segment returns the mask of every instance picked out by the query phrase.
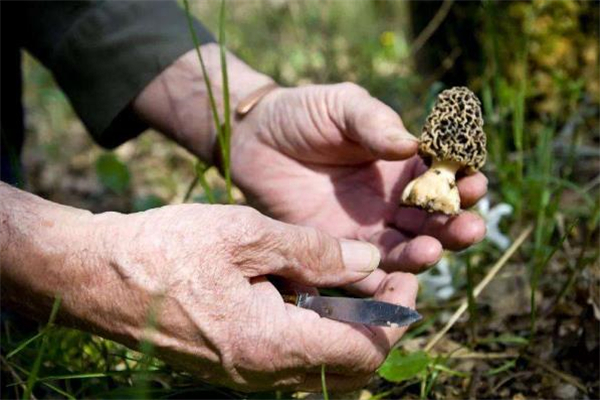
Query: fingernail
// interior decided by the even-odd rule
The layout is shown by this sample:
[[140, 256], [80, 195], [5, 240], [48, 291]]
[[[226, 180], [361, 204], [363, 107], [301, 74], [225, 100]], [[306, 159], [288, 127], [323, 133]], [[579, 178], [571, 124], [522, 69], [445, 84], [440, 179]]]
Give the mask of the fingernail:
[[412, 141], [416, 142], [419, 140], [407, 131], [405, 130], [394, 130], [394, 131], [387, 134], [386, 137], [389, 141], [393, 142], [397, 142], [402, 140], [405, 141]]
[[380, 254], [378, 249], [373, 245], [369, 243], [351, 240], [346, 240], [342, 239], [341, 244], [342, 258], [345, 266], [348, 270], [360, 272], [371, 272], [376, 269], [380, 261]]

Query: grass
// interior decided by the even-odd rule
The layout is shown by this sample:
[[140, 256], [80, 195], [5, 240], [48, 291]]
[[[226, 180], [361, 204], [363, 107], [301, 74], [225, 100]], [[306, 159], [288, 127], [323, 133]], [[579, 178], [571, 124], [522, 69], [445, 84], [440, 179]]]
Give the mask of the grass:
[[321, 367], [321, 379], [323, 398], [325, 400], [329, 400], [329, 396], [327, 387], [326, 378], [326, 368], [324, 364]]
[[[223, 117], [224, 121], [222, 124], [219, 114], [210, 78], [207, 72], [200, 48], [200, 43], [195, 30], [188, 0], [183, 1], [189, 29], [197, 54], [205, 84], [209, 97], [209, 102], [215, 127], [226, 185], [227, 202], [233, 205], [232, 184], [230, 166], [231, 120], [229, 88], [227, 69], [225, 41], [225, 0], [221, 1], [221, 10], [219, 16], [219, 40], [223, 94]], [[196, 175], [192, 184], [188, 190], [184, 200], [187, 200], [197, 182], [200, 182], [211, 203], [214, 203], [214, 195], [204, 176], [207, 169], [202, 161], [198, 160], [196, 168]]]
[[29, 372], [25, 390], [23, 394], [23, 399], [30, 400], [33, 389], [37, 382], [40, 368], [48, 343], [47, 334], [48, 330], [52, 328], [55, 319], [60, 306], [61, 301], [60, 297], [57, 297], [53, 304], [48, 322], [44, 330], [44, 335], [42, 335], [41, 341], [31, 371]]
[[[367, 388], [374, 398], [468, 398], [472, 387], [477, 398], [494, 388], [498, 389], [487, 397], [557, 397], [547, 385], [574, 382], [580, 396], [597, 397], [593, 364], [585, 364], [587, 350], [575, 346], [587, 336], [568, 336], [568, 346], [549, 327], [558, 326], [568, 331], [573, 324], [585, 335], [591, 305], [586, 303], [594, 264], [599, 263], [598, 232], [600, 213], [598, 186], [591, 183], [599, 172], [584, 168], [599, 159], [585, 155], [584, 149], [597, 146], [598, 121], [593, 118], [575, 118], [591, 99], [594, 108], [598, 100], [587, 84], [597, 78], [580, 69], [568, 69], [569, 52], [559, 64], [548, 64], [553, 51], [546, 51], [540, 65], [538, 48], [554, 40], [541, 38], [539, 18], [552, 18], [548, 7], [576, 28], [580, 23], [569, 14], [576, 7], [590, 7], [584, 3], [555, 2], [507, 3], [485, 0], [479, 9], [483, 55], [479, 71], [466, 83], [481, 96], [488, 135], [489, 162], [486, 167], [492, 204], [509, 203], [516, 212], [503, 220], [499, 228], [513, 240], [531, 223], [534, 231], [491, 282], [485, 293], [493, 293], [492, 284], [503, 279], [522, 284], [528, 309], [502, 318], [495, 315], [491, 305], [511, 299], [497, 296], [491, 303], [476, 295], [476, 283], [482, 281], [503, 253], [487, 240], [471, 250], [453, 255], [455, 296], [447, 301], [418, 301], [425, 319], [406, 334], [400, 346], [419, 350], [443, 329], [443, 316], [453, 312], [465, 298], [469, 319], [459, 318], [439, 340], [439, 348], [428, 349], [429, 362], [423, 373], [395, 383], [379, 378]], [[222, 81], [228, 89], [225, 44], [259, 70], [285, 85], [346, 80], [358, 82], [396, 109], [412, 132], [419, 132], [428, 105], [445, 84], [430, 80], [425, 71], [417, 70], [410, 61], [411, 35], [405, 28], [408, 3], [384, 2], [293, 2], [270, 5], [260, 3], [183, 2], [193, 41], [198, 44], [190, 17], [196, 12], [219, 37]], [[38, 331], [29, 330], [8, 319], [2, 326], [3, 398], [140, 398], [192, 397], [199, 398], [243, 398], [239, 393], [199, 382], [153, 358], [151, 346], [142, 346], [142, 354], [93, 335], [47, 324]], [[200, 51], [198, 57], [209, 95], [212, 116], [223, 163], [223, 181], [216, 179], [209, 166], [197, 160], [190, 172], [189, 158], [155, 136], [138, 138], [135, 151], [117, 150], [115, 154], [131, 171], [131, 197], [155, 194], [166, 203], [184, 201], [232, 202], [229, 147], [231, 140], [229, 93], [223, 93], [223, 108], [219, 109]], [[59, 173], [28, 177], [33, 189], [51, 197], [64, 182], [79, 179], [71, 171], [83, 174], [81, 166], [70, 164], [72, 159], [90, 159], [92, 175], [98, 152], [89, 141], [84, 148], [75, 148], [70, 135], [85, 135], [74, 126], [75, 117], [48, 74], [28, 60], [25, 96], [31, 111], [28, 122], [38, 134], [31, 137], [26, 160], [49, 159]], [[548, 35], [559, 35], [560, 42], [598, 38], [583, 27], [561, 33], [557, 22]], [[561, 357], [551, 357], [538, 364], [543, 344], [552, 339]], [[449, 343], [478, 357], [466, 361], [445, 349]], [[581, 67], [587, 41], [570, 43]], [[558, 102], [559, 112], [538, 111], [540, 103]], [[84, 199], [115, 199], [119, 196], [107, 190]], [[324, 397], [328, 395], [324, 367], [321, 372]], [[278, 392], [259, 395], [283, 398], [291, 394]], [[89, 206], [83, 199], [68, 199], [76, 205]], [[542, 78], [551, 80], [551, 89], [543, 89]], [[452, 3], [449, 16], [459, 6], [461, 2]], [[573, 134], [564, 135], [571, 123]], [[62, 201], [65, 190], [54, 198]], [[202, 190], [203, 198], [193, 197]]]

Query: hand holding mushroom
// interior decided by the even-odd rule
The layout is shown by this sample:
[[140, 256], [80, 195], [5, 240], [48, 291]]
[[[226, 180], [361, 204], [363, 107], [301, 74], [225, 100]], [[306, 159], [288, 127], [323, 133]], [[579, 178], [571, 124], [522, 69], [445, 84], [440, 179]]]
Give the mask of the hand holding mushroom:
[[[464, 212], [453, 218], [437, 213], [428, 213], [416, 208], [398, 207], [398, 202], [406, 185], [424, 172], [422, 158], [417, 156], [419, 141], [407, 132], [398, 113], [356, 85], [346, 83], [333, 85], [319, 85], [277, 89], [269, 94], [236, 126], [232, 139], [232, 177], [252, 204], [277, 219], [299, 225], [315, 227], [334, 236], [368, 241], [376, 245], [381, 255], [381, 268], [352, 289], [370, 297], [385, 278], [385, 271], [419, 272], [436, 263], [441, 256], [443, 249], [460, 250], [482, 240], [485, 234], [485, 223], [476, 213]], [[482, 173], [458, 178], [456, 183], [463, 209], [469, 207], [486, 193], [487, 180]]]
[[457, 214], [460, 209], [460, 198], [456, 183], [456, 173], [460, 171], [470, 174], [477, 172], [485, 163], [486, 155], [486, 138], [483, 128], [483, 121], [480, 102], [474, 94], [466, 87], [456, 87], [444, 91], [439, 95], [437, 101], [424, 126], [419, 147], [419, 154], [431, 168], [427, 172], [409, 183], [402, 194], [402, 204], [421, 208], [431, 212], [441, 212], [445, 214]]

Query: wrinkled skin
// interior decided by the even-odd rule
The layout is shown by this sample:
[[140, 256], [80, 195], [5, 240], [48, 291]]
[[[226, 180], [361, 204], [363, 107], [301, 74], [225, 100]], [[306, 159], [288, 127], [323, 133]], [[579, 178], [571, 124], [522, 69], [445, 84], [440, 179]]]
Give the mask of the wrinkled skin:
[[[405, 330], [400, 328], [376, 328], [337, 322], [319, 317], [316, 313], [284, 303], [278, 291], [264, 276], [270, 273], [305, 285], [320, 286], [335, 286], [360, 280], [369, 274], [374, 265], [369, 264], [369, 245], [339, 240], [312, 228], [298, 227], [273, 220], [248, 207], [231, 206], [182, 205], [171, 206], [132, 215], [110, 213], [94, 216], [94, 230], [110, 256], [96, 261], [97, 265], [109, 265], [112, 272], [97, 275], [111, 281], [114, 291], [102, 291], [107, 298], [99, 302], [90, 325], [105, 327], [109, 334], [126, 342], [151, 339], [159, 356], [207, 381], [247, 391], [282, 387], [315, 390], [320, 389], [320, 368], [324, 364], [328, 373], [328, 383], [333, 390], [350, 390], [363, 386]], [[418, 286], [413, 275], [399, 273], [388, 276], [375, 295], [379, 299], [413, 307]], [[140, 328], [148, 325], [147, 308], [155, 311], [158, 323], [154, 332]], [[352, 262], [345, 262], [347, 243], [366, 247], [367, 253], [350, 252]], [[119, 304], [128, 304], [126, 316], [120, 310]], [[98, 287], [106, 287], [107, 282], [97, 282]]]
[[[281, 220], [297, 224], [316, 227], [335, 236], [370, 241], [379, 247], [382, 257], [382, 268], [366, 280], [350, 287], [361, 294], [372, 295], [386, 275], [384, 271], [399, 271], [418, 272], [438, 262], [444, 248], [455, 250], [463, 249], [483, 239], [486, 226], [476, 214], [465, 212], [455, 218], [397, 206], [406, 184], [427, 169], [416, 155], [418, 141], [406, 131], [398, 114], [359, 87], [350, 83], [275, 90], [268, 95], [236, 127], [232, 141], [232, 170], [235, 181], [259, 209]], [[463, 208], [471, 206], [487, 191], [487, 179], [479, 173], [457, 180]]]
[[[265, 97], [244, 119], [236, 122], [232, 142], [232, 176], [254, 205], [285, 223], [269, 218], [248, 207], [195, 205], [170, 206], [131, 215], [108, 213], [96, 215], [55, 204], [0, 183], [0, 246], [2, 250], [2, 303], [45, 320], [56, 294], [61, 293], [60, 322], [103, 335], [135, 348], [143, 338], [150, 339], [158, 356], [202, 379], [247, 391], [279, 388], [319, 390], [321, 365], [325, 365], [330, 390], [352, 390], [365, 384], [405, 329], [368, 327], [332, 321], [286, 303], [265, 275], [277, 275], [307, 287], [342, 286], [383, 301], [414, 307], [417, 285], [414, 275], [397, 271], [417, 272], [437, 261], [443, 248], [461, 249], [483, 238], [483, 221], [467, 212], [453, 218], [431, 215], [412, 209], [398, 208], [397, 203], [405, 184], [425, 169], [415, 154], [417, 145], [403, 127], [397, 114], [353, 84], [277, 89]], [[486, 192], [486, 179], [479, 173], [457, 181], [463, 207], [468, 207]], [[156, 314], [156, 329], [148, 329], [150, 309]], [[379, 254], [371, 245], [339, 238], [368, 240], [378, 247]], [[381, 254], [381, 268], [372, 272]]]

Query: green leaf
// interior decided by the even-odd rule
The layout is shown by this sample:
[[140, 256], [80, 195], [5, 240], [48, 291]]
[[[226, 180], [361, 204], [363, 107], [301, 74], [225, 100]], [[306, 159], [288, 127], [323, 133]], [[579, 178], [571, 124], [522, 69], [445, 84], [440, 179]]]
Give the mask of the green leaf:
[[506, 333], [507, 334], [502, 334], [496, 337], [492, 337], [480, 340], [479, 343], [499, 343], [508, 344], [521, 345], [525, 345], [529, 343], [528, 339], [523, 337]]
[[391, 382], [401, 382], [412, 378], [416, 376], [427, 368], [431, 361], [428, 355], [423, 351], [418, 351], [406, 354], [398, 349], [394, 349], [389, 355], [384, 364], [380, 367], [378, 372], [381, 377]]
[[127, 165], [120, 161], [114, 153], [105, 153], [98, 157], [96, 164], [96, 171], [99, 181], [106, 187], [118, 194], [123, 194], [129, 186], [130, 182], [130, 173]]
[[154, 194], [150, 194], [150, 195], [138, 198], [135, 199], [134, 204], [134, 211], [138, 212], [160, 207], [166, 204], [164, 200]]

